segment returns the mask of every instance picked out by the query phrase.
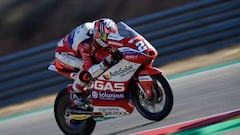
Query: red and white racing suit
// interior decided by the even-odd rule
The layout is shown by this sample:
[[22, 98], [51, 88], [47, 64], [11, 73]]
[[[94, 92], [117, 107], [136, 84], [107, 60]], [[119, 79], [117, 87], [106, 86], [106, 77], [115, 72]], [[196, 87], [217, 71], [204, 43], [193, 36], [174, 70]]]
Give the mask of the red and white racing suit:
[[94, 24], [93, 22], [88, 22], [79, 26], [74, 29], [67, 35], [59, 41], [57, 47], [56, 46], [55, 61], [55, 66], [58, 72], [66, 77], [74, 79], [73, 88], [74, 92], [82, 92], [83, 88], [83, 86], [87, 84], [88, 80], [89, 80], [87, 74], [89, 74], [93, 78], [97, 77], [99, 75], [107, 68], [103, 63], [104, 58], [110, 54], [110, 51], [103, 48], [99, 45], [97, 43], [93, 38], [92, 35]]

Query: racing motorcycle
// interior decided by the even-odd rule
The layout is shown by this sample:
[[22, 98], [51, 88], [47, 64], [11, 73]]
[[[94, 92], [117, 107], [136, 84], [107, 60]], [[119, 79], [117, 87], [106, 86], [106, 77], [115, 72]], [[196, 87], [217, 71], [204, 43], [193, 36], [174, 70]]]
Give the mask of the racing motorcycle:
[[[56, 121], [59, 127], [65, 134], [76, 135], [85, 135], [92, 133], [96, 125], [96, 121], [105, 120], [111, 118], [115, 118], [119, 116], [130, 115], [134, 110], [135, 107], [141, 115], [147, 119], [155, 121], [159, 121], [165, 118], [171, 112], [173, 104], [173, 96], [171, 88], [166, 78], [160, 69], [152, 66], [153, 63], [158, 54], [155, 48], [142, 36], [122, 21], [118, 23], [119, 33], [117, 34], [108, 34], [108, 45], [118, 49], [113, 54], [114, 64], [107, 69], [93, 81], [91, 87], [88, 86], [89, 98], [94, 108], [92, 112], [71, 113], [66, 110], [72, 103], [69, 97], [70, 93], [68, 89], [69, 86], [60, 91], [55, 99], [54, 112]], [[54, 66], [50, 64], [49, 69], [55, 71]]]

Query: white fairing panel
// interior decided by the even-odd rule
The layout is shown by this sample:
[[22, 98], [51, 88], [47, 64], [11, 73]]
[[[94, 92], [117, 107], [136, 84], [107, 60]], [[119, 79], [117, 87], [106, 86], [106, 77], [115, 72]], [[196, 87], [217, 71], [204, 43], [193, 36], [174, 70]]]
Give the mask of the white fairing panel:
[[105, 117], [114, 117], [128, 115], [130, 114], [124, 109], [120, 107], [106, 106], [94, 106], [94, 108], [93, 112], [101, 112], [104, 116]]
[[99, 80], [106, 80], [116, 82], [124, 82], [129, 80], [134, 74], [137, 70], [141, 64], [136, 63], [125, 60], [121, 60], [121, 61], [112, 67], [110, 68], [101, 75], [98, 79]]

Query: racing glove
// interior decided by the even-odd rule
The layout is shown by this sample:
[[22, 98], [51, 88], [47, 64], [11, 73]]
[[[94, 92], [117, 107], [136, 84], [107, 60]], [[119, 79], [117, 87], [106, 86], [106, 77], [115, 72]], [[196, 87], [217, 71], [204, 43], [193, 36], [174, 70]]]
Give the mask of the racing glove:
[[106, 56], [102, 62], [98, 64], [96, 64], [91, 67], [90, 67], [88, 71], [92, 78], [96, 78], [97, 77], [105, 71], [108, 67], [112, 65], [114, 61], [112, 56], [111, 55], [107, 55], [109, 56]]
[[112, 56], [113, 55], [109, 55], [105, 57], [103, 61], [103, 65], [107, 67], [111, 66], [113, 64], [114, 60]]

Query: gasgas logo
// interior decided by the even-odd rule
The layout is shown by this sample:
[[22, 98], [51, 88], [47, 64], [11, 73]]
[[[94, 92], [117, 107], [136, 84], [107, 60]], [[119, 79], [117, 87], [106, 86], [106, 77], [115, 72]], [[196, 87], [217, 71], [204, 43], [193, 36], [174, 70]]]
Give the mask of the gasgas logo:
[[124, 83], [114, 82], [108, 82], [97, 80], [94, 82], [94, 89], [97, 90], [107, 91], [108, 90], [114, 92], [124, 92], [125, 88]]

